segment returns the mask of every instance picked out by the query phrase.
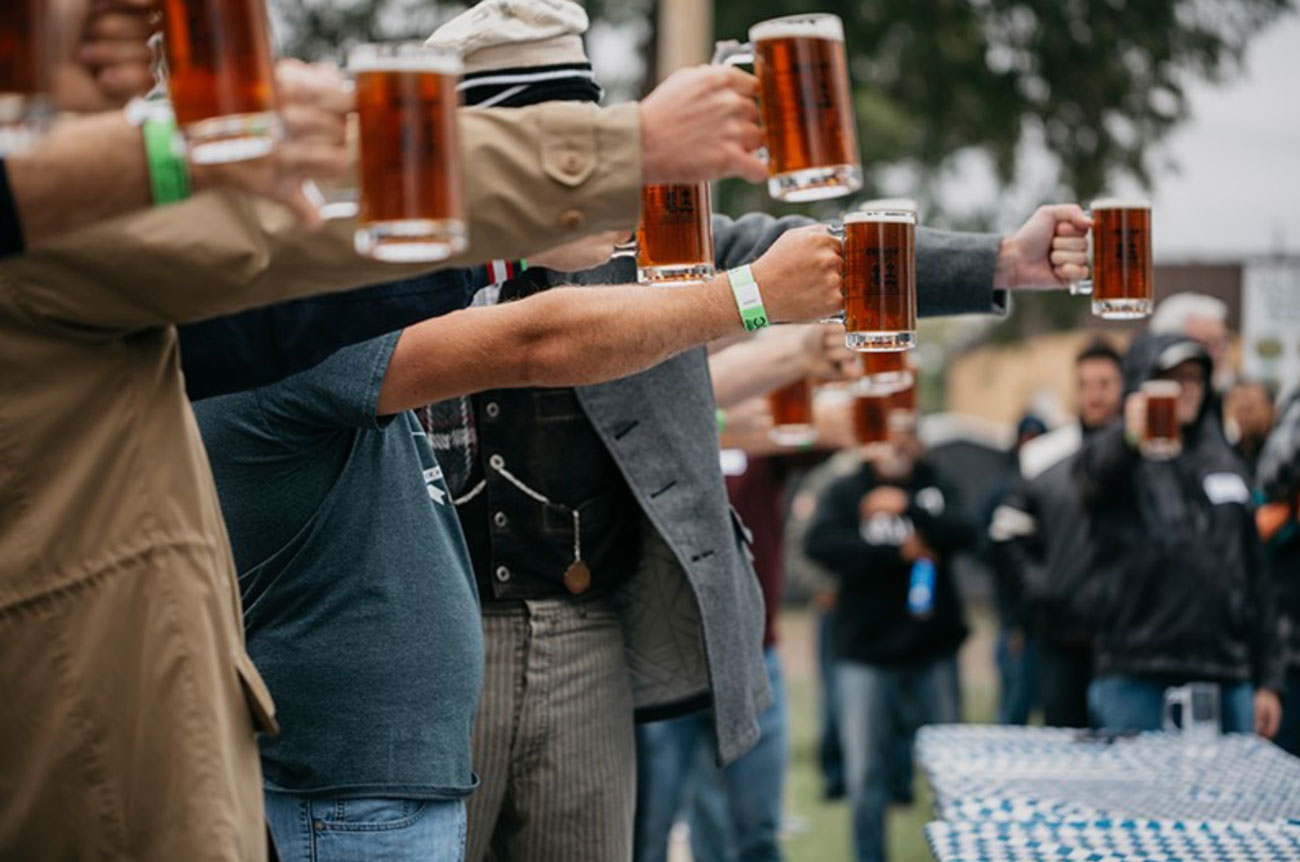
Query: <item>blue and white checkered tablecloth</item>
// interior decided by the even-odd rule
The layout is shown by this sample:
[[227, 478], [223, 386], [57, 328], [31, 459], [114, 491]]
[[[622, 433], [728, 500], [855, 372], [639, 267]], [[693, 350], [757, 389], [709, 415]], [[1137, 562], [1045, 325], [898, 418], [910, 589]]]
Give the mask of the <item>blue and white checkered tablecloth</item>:
[[926, 827], [931, 847], [939, 862], [1077, 862], [1300, 862], [1300, 762], [1257, 736], [1227, 735], [1211, 745], [1191, 746], [1178, 734], [1153, 733], [1106, 742], [1083, 738], [1074, 730], [979, 726], [939, 726], [922, 729], [917, 741], [917, 759], [933, 787], [941, 820]]

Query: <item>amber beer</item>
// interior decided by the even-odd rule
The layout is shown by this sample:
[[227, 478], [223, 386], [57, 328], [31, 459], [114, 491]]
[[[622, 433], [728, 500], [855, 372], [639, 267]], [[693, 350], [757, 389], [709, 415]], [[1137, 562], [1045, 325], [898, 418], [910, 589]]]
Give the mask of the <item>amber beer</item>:
[[915, 213], [905, 210], [868, 210], [846, 214], [843, 222], [845, 262], [844, 282], [846, 343], [849, 348], [860, 351], [900, 351], [914, 347], [916, 326]]
[[29, 149], [46, 124], [48, 106], [44, 94], [46, 87], [45, 47], [48, 34], [43, 24], [45, 18], [40, 0], [0, 0], [4, 21], [0, 29], [0, 157], [16, 154]]
[[1177, 416], [1177, 402], [1182, 390], [1179, 382], [1167, 380], [1146, 381], [1141, 390], [1146, 404], [1146, 418], [1140, 446], [1141, 452], [1146, 458], [1154, 460], [1166, 460], [1176, 457], [1181, 451], [1181, 431]]
[[892, 410], [890, 394], [872, 387], [863, 387], [854, 394], [852, 418], [855, 440], [859, 445], [866, 446], [886, 443], [889, 439], [890, 421]]
[[768, 397], [773, 426], [771, 432], [772, 440], [781, 445], [793, 446], [811, 443], [817, 436], [813, 417], [812, 386], [806, 377], [771, 392]]
[[715, 59], [732, 64], [753, 61], [760, 88], [760, 111], [769, 162], [769, 193], [776, 199], [795, 202], [840, 197], [861, 188], [862, 182], [851, 87], [847, 68], [842, 19], [832, 14], [801, 14], [772, 19], [757, 24], [749, 30], [750, 45], [722, 44]]
[[275, 109], [274, 83], [267, 11], [263, 0], [165, 0], [164, 25], [169, 90], [178, 125], [183, 129], [191, 160], [199, 164], [241, 161], [268, 155], [282, 131]]
[[1151, 208], [1149, 202], [1142, 200], [1108, 198], [1092, 202], [1091, 210], [1094, 222], [1092, 232], [1093, 262], [1093, 313], [1105, 319], [1134, 319], [1150, 316], [1154, 303], [1154, 287], [1152, 265]]
[[359, 129], [360, 190], [356, 247], [359, 252], [383, 261], [400, 262], [440, 261], [466, 248], [467, 240], [456, 119], [461, 62], [456, 51], [417, 44], [361, 45], [351, 52], [348, 69], [354, 75]]
[[708, 183], [692, 184], [661, 184], [644, 186], [642, 190], [641, 218], [637, 229], [637, 266], [638, 282], [646, 284], [681, 284], [707, 281], [714, 276], [714, 249], [711, 225], [711, 203]]

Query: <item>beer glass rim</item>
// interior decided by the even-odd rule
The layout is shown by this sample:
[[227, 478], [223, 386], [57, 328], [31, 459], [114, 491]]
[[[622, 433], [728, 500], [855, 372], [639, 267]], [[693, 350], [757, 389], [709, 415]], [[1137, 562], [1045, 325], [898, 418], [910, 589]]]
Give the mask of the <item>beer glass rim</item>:
[[860, 204], [855, 208], [859, 211], [888, 210], [905, 210], [915, 213], [919, 212], [919, 206], [914, 199], [902, 197], [895, 198], [882, 198], [869, 200]]
[[1090, 205], [1090, 210], [1105, 209], [1151, 209], [1151, 204], [1149, 200], [1143, 198], [1114, 196], [1100, 198], [1093, 200]]
[[842, 19], [833, 13], [803, 13], [768, 19], [757, 23], [750, 27], [748, 34], [751, 42], [794, 37], [815, 38], [841, 42], [845, 42]]
[[900, 209], [872, 209], [853, 211], [844, 215], [842, 220], [845, 225], [857, 223], [887, 223], [916, 224], [917, 218], [915, 211]]
[[1141, 385], [1141, 390], [1144, 395], [1159, 397], [1178, 397], [1181, 393], [1181, 384], [1173, 380], [1161, 380], [1146, 381]]
[[387, 43], [368, 43], [355, 46], [348, 53], [347, 72], [354, 74], [369, 72], [419, 72], [449, 75], [460, 75], [463, 71], [463, 64], [459, 52], [450, 46], [428, 45], [421, 42], [391, 42]]

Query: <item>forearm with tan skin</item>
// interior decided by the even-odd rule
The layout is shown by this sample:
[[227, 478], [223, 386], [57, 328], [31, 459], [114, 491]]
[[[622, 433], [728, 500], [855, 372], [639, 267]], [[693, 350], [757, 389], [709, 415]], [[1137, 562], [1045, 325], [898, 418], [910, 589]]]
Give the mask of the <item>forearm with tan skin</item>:
[[725, 410], [801, 378], [832, 379], [843, 377], [856, 361], [854, 353], [844, 346], [843, 327], [838, 324], [814, 324], [805, 326], [776, 328], [711, 353], [709, 363], [716, 404]]
[[[495, 388], [525, 386], [553, 387], [582, 385], [620, 378], [660, 363], [686, 349], [744, 328], [727, 275], [723, 274], [696, 289], [672, 290], [648, 286], [557, 288], [515, 302], [461, 311], [407, 328], [398, 341], [379, 397], [377, 413], [386, 415], [463, 394]], [[843, 261], [838, 243], [821, 228], [789, 233], [753, 265], [756, 279], [775, 285], [763, 295], [766, 310], [774, 321], [805, 320], [826, 314], [837, 303]]]

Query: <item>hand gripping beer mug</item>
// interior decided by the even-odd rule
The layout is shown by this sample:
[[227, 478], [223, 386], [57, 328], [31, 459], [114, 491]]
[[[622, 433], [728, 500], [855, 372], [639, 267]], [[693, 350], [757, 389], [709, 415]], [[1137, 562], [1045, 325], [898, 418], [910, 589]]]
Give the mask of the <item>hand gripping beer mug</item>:
[[800, 14], [763, 21], [749, 28], [750, 43], [718, 42], [713, 61], [729, 65], [754, 64], [760, 92], [760, 117], [764, 132], [769, 170], [768, 192], [775, 199], [794, 202], [819, 200], [843, 196], [861, 188], [862, 182], [851, 87], [847, 68], [842, 20], [834, 14]]
[[641, 216], [637, 232], [637, 277], [639, 283], [668, 285], [705, 282], [714, 276], [714, 248], [711, 224], [711, 205], [709, 183], [691, 184], [662, 184], [643, 186]]
[[1170, 380], [1154, 380], [1143, 383], [1141, 390], [1145, 403], [1145, 422], [1140, 443], [1140, 450], [1143, 456], [1151, 460], [1167, 460], [1177, 457], [1181, 451], [1181, 430], [1177, 415], [1177, 402], [1181, 392], [1180, 383]]
[[1078, 282], [1071, 290], [1077, 293], [1092, 293], [1092, 309], [1094, 314], [1105, 319], [1122, 320], [1143, 318], [1151, 314], [1154, 304], [1154, 285], [1152, 263], [1151, 208], [1149, 201], [1137, 199], [1106, 198], [1093, 201], [1090, 213], [1094, 221], [1092, 232], [1092, 282]]
[[456, 118], [459, 99], [456, 88], [462, 64], [455, 50], [418, 44], [359, 45], [349, 55], [349, 70], [354, 76], [360, 137], [359, 142], [360, 179], [358, 225], [355, 241], [358, 252], [389, 262], [437, 262], [465, 249], [467, 242]]
[[0, 29], [0, 158], [29, 150], [48, 125], [51, 113], [46, 93], [49, 78], [47, 65], [49, 32], [43, 0], [3, 0], [4, 22]]
[[844, 277], [846, 346], [857, 351], [901, 351], [914, 347], [916, 327], [915, 213], [907, 210], [865, 210], [847, 213], [843, 220], [845, 268]]
[[191, 161], [200, 164], [234, 162], [258, 158], [269, 154], [283, 131], [275, 107], [274, 77], [265, 0], [165, 0], [164, 23], [168, 87], [176, 119], [185, 137]]
[[813, 416], [812, 387], [809, 380], [805, 378], [793, 382], [770, 393], [768, 397], [773, 426], [770, 435], [773, 442], [785, 446], [796, 446], [807, 445], [816, 440], [817, 435]]

